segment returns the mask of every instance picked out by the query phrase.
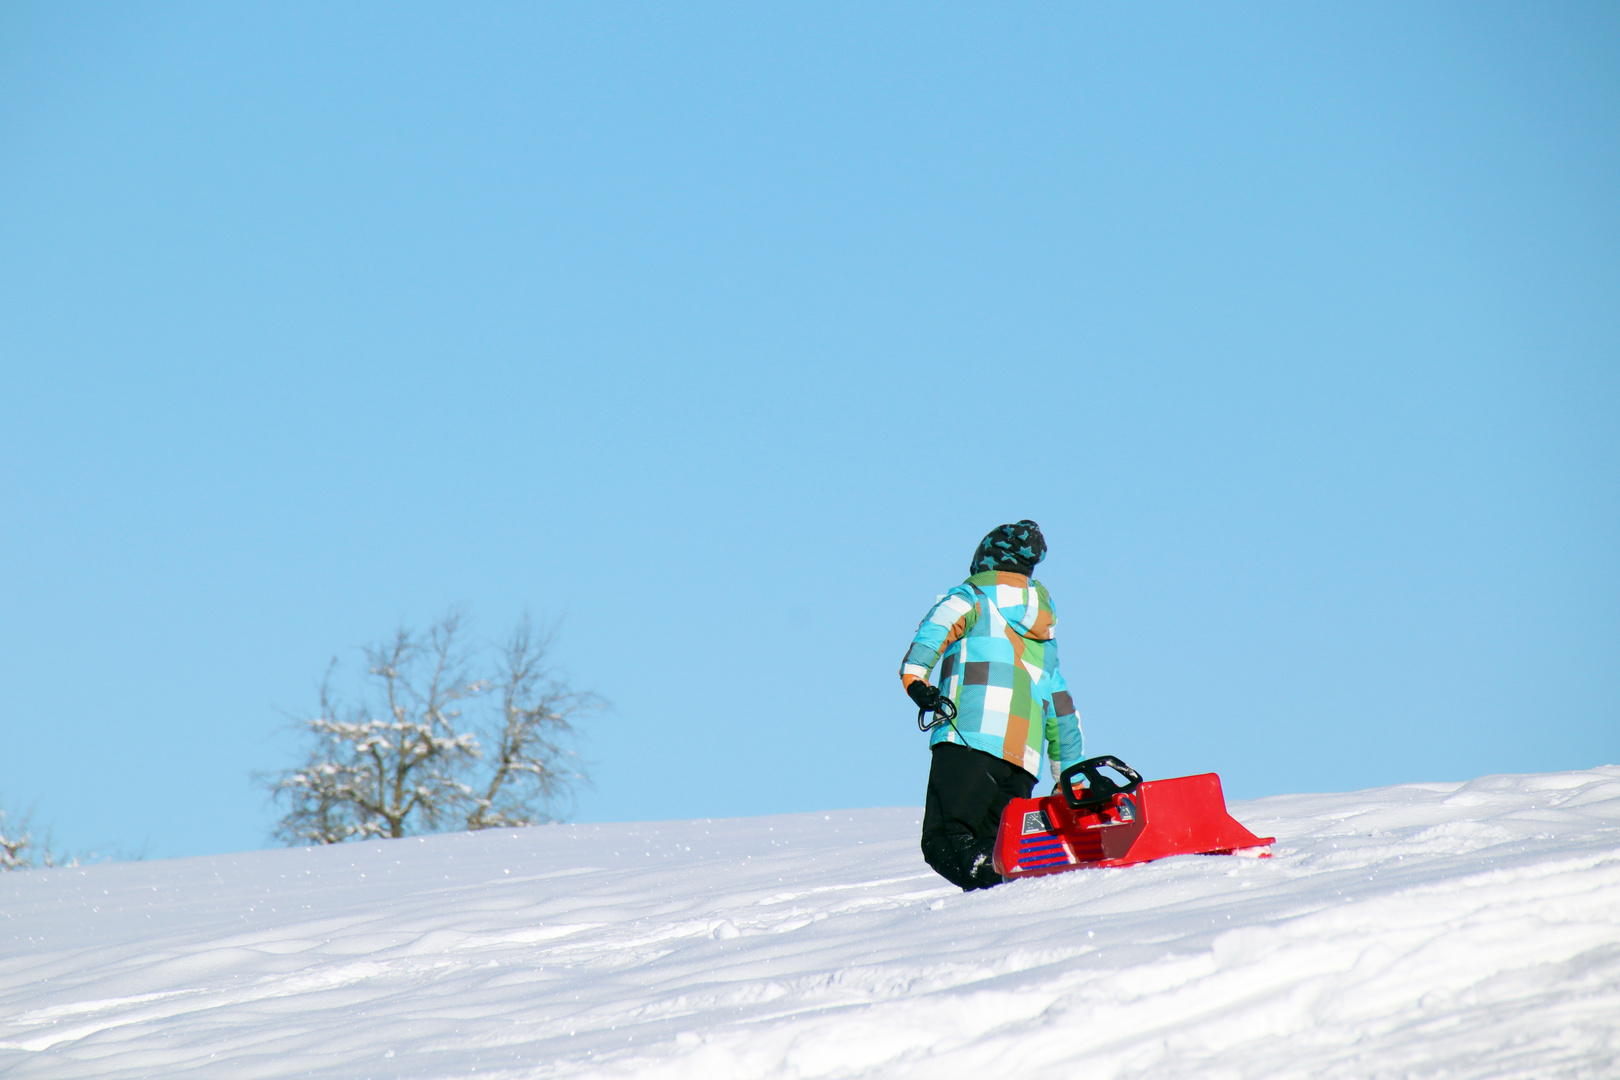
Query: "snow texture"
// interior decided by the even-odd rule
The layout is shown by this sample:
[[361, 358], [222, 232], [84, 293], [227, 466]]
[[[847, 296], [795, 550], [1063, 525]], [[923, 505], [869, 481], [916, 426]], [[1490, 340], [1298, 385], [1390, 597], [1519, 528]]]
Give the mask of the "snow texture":
[[733, 820], [544, 827], [192, 859], [11, 873], [0, 878], [0, 1075], [9, 1079], [160, 1077], [645, 1077], [649, 1078], [956, 1077], [1216, 1078], [1620, 1077], [1620, 767], [1593, 770], [1266, 799], [1232, 807], [1255, 832], [1278, 836], [1273, 860], [1190, 856], [1125, 869], [1074, 872], [962, 895], [929, 872], [917, 854], [917, 810], [888, 809]]

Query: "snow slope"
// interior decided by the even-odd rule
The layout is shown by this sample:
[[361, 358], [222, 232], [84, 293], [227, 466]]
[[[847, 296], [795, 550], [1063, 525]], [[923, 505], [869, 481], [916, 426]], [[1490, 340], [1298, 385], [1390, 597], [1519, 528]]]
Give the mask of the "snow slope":
[[894, 809], [686, 823], [568, 826], [4, 875], [0, 890], [0, 1077], [261, 1077], [982, 1077], [1620, 1077], [1620, 767], [1595, 770], [1266, 799], [1232, 808], [1255, 832], [1279, 836], [1274, 860], [1190, 856], [1127, 869], [1075, 872], [964, 896], [929, 873], [916, 852], [917, 810]]

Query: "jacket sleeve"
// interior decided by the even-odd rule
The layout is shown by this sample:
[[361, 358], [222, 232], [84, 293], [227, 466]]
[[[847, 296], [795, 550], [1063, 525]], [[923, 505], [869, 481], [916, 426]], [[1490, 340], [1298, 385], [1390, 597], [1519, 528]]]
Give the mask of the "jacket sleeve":
[[944, 650], [968, 631], [978, 619], [977, 606], [967, 591], [958, 586], [937, 601], [922, 620], [903, 661], [900, 674], [903, 685], [908, 687], [917, 680], [925, 681]]
[[1046, 714], [1045, 731], [1047, 753], [1054, 782], [1058, 780], [1063, 769], [1083, 759], [1082, 735], [1078, 716], [1065, 679], [1058, 668], [1054, 642], [1049, 642], [1047, 647], [1051, 664], [1048, 686], [1050, 704]]

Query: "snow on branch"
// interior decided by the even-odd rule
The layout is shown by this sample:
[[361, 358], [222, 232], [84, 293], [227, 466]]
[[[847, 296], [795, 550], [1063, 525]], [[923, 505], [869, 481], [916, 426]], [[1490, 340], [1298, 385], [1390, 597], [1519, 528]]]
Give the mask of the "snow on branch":
[[307, 748], [303, 765], [260, 780], [287, 809], [273, 835], [286, 844], [321, 844], [440, 831], [529, 825], [551, 820], [584, 775], [578, 757], [565, 746], [580, 714], [607, 706], [595, 693], [574, 690], [549, 661], [556, 628], [538, 636], [525, 616], [497, 654], [469, 643], [459, 613], [451, 613], [420, 635], [402, 627], [390, 639], [365, 649], [366, 669], [359, 693], [346, 700], [334, 690], [335, 659], [321, 682], [318, 714], [301, 721]]
[[0, 807], [0, 871], [80, 865], [80, 857], [65, 855], [54, 847], [48, 831], [43, 838], [35, 836], [32, 809], [17, 816]]

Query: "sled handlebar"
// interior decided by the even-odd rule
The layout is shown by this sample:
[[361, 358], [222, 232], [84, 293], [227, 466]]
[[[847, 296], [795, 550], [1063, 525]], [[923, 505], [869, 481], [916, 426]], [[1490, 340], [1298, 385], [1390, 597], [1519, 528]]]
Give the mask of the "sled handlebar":
[[[1101, 806], [1116, 794], [1133, 792], [1142, 782], [1142, 777], [1132, 768], [1114, 756], [1100, 756], [1081, 761], [1062, 771], [1059, 783], [1065, 801], [1071, 809], [1080, 810]], [[1101, 774], [1101, 768], [1111, 768], [1127, 781], [1122, 785]], [[1086, 781], [1083, 795], [1076, 792], [1073, 780], [1076, 774], [1082, 774]]]

